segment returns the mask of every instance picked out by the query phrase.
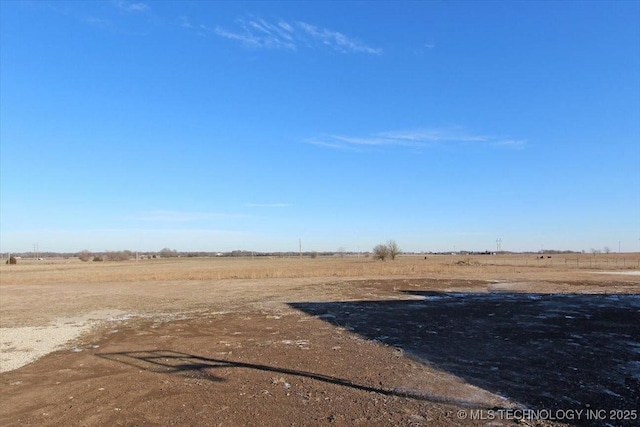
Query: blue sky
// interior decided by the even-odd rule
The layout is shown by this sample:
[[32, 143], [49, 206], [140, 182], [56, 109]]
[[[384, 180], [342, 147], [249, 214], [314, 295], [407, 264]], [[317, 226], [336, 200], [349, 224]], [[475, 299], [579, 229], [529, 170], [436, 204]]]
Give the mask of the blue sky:
[[225, 251], [229, 250], [296, 251], [301, 238], [303, 250], [369, 251], [374, 245], [394, 238], [405, 251], [493, 250], [499, 237], [505, 250], [570, 249], [640, 251], [640, 2], [204, 2], [117, 1], [95, 2], [0, 2], [0, 252], [30, 251], [37, 242], [40, 251], [161, 250]]

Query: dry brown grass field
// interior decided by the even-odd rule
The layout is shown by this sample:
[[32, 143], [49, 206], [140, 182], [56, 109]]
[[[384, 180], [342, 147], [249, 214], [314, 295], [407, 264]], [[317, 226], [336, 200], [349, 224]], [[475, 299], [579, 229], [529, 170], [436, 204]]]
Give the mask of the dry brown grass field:
[[[17, 265], [0, 264], [0, 425], [129, 425], [274, 425], [514, 425], [638, 425], [640, 391], [640, 254], [581, 254], [540, 256], [526, 255], [401, 256], [394, 261], [379, 262], [367, 257], [269, 258], [178, 258], [117, 262], [82, 262], [77, 259], [19, 260]], [[579, 410], [599, 409], [588, 417]]]
[[592, 270], [640, 270], [640, 254], [634, 253], [619, 254], [575, 254], [546, 256], [541, 260], [536, 254], [516, 255], [428, 255], [399, 256], [395, 261], [380, 262], [364, 256], [326, 257], [311, 258], [307, 257], [205, 258], [178, 258], [134, 260], [118, 262], [83, 262], [75, 258], [64, 259], [58, 258], [44, 260], [22, 259], [18, 265], [0, 265], [1, 283], [14, 284], [127, 282], [150, 281], [245, 279], [330, 277], [369, 277], [442, 275], [483, 277], [503, 274], [522, 273], [542, 274], [547, 273], [558, 274]]

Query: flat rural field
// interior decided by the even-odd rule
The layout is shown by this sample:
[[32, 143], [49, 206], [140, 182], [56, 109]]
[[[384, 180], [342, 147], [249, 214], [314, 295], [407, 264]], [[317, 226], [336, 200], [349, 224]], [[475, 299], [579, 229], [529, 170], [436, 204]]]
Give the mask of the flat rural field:
[[564, 425], [631, 426], [640, 424], [640, 254], [583, 254], [538, 258], [534, 255], [458, 256], [402, 256], [394, 261], [379, 262], [367, 257], [305, 258], [184, 258], [113, 262], [82, 262], [76, 259], [20, 260], [17, 265], [0, 265], [0, 426], [155, 426], [178, 425], [201, 426], [278, 426], [341, 425], [345, 426]]

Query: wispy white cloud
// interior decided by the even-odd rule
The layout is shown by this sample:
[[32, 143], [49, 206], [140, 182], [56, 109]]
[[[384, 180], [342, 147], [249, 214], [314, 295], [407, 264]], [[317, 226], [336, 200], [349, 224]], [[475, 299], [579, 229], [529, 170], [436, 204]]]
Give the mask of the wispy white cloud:
[[315, 145], [322, 147], [333, 149], [344, 151], [363, 151], [353, 146], [338, 142], [330, 142], [324, 139], [320, 138], [312, 138], [305, 141], [310, 144]]
[[293, 28], [287, 23], [283, 21], [274, 24], [259, 18], [247, 20], [241, 19], [237, 21], [237, 27], [231, 30], [218, 26], [213, 29], [214, 33], [221, 37], [240, 42], [246, 46], [254, 48], [280, 49], [295, 50], [296, 46], [293, 36]]
[[355, 39], [336, 31], [320, 27], [304, 22], [296, 22], [290, 23], [283, 20], [271, 22], [261, 18], [254, 18], [250, 19], [240, 19], [236, 21], [236, 26], [232, 29], [216, 26], [214, 30], [215, 34], [221, 37], [239, 42], [249, 47], [256, 48], [296, 50], [302, 47], [323, 47], [343, 53], [362, 53], [378, 55], [382, 53], [382, 49], [371, 47]]
[[382, 132], [366, 136], [328, 135], [309, 139], [305, 142], [315, 145], [328, 148], [344, 150], [361, 151], [365, 148], [401, 147], [410, 148], [424, 148], [437, 145], [448, 144], [472, 144], [508, 148], [525, 148], [526, 140], [506, 140], [486, 135], [470, 133], [458, 128], [435, 128], [404, 131], [394, 131]]
[[246, 207], [255, 208], [284, 208], [293, 206], [292, 204], [288, 203], [246, 203], [245, 205]]
[[132, 220], [150, 222], [191, 222], [209, 220], [233, 218], [246, 216], [239, 214], [213, 213], [201, 212], [190, 212], [163, 210], [155, 211], [139, 214], [128, 219]]
[[359, 137], [341, 135], [327, 135], [322, 137], [310, 139], [309, 143], [326, 147], [339, 149], [377, 147], [391, 146], [418, 147], [422, 146], [426, 139], [422, 138], [418, 135], [407, 133], [380, 133], [369, 136]]
[[180, 19], [180, 26], [187, 29], [195, 29], [195, 27], [188, 18], [188, 17], [185, 16], [181, 16]]
[[280, 21], [278, 24], [281, 28], [291, 33], [292, 32], [294, 31], [292, 26], [289, 24], [283, 21]]
[[[92, 27], [99, 30], [117, 34], [132, 35], [141, 35], [146, 34], [144, 24], [140, 25], [148, 20], [135, 19], [141, 17], [150, 18], [152, 11], [149, 5], [143, 2], [136, 2], [125, 0], [109, 0], [104, 2], [107, 8], [98, 8], [94, 7], [88, 8], [77, 6], [82, 2], [35, 2], [34, 4], [42, 4], [52, 11], [61, 15], [69, 17], [75, 21]], [[120, 13], [113, 14], [114, 10]], [[132, 19], [122, 19], [126, 17]]]
[[214, 32], [218, 36], [232, 40], [238, 41], [249, 47], [258, 48], [295, 50], [296, 46], [291, 37], [285, 33], [288, 31], [279, 26], [275, 26], [259, 21], [242, 22], [241, 31], [231, 31], [218, 26], [215, 27]]
[[314, 39], [322, 44], [340, 52], [359, 52], [378, 55], [382, 53], [382, 49], [370, 47], [355, 39], [348, 37], [342, 33], [324, 28], [319, 28], [313, 25], [303, 22], [298, 22], [297, 24], [303, 31]]
[[519, 149], [523, 149], [526, 145], [526, 141], [524, 140], [501, 140], [503, 141], [498, 141], [494, 142], [494, 145], [497, 146], [510, 148]]
[[134, 2], [122, 0], [117, 0], [115, 3], [118, 8], [123, 11], [128, 12], [147, 12], [151, 9], [146, 3], [140, 2]]
[[277, 24], [273, 24], [269, 23], [262, 19], [248, 21], [246, 25], [263, 34], [268, 37], [284, 40], [292, 41], [293, 39], [292, 32], [293, 34], [293, 29], [290, 25], [283, 21], [281, 21]]
[[241, 34], [228, 31], [220, 27], [216, 27], [214, 31], [218, 36], [237, 41], [239, 41], [246, 45], [256, 47], [260, 47], [262, 43], [259, 38], [247, 33]]
[[329, 135], [328, 138], [332, 139], [337, 142], [342, 143], [353, 145], [375, 146], [392, 145], [397, 141], [388, 138], [375, 136], [371, 137], [354, 137], [338, 135]]
[[445, 129], [437, 128], [435, 129], [425, 129], [409, 131], [402, 131], [384, 132], [379, 135], [381, 135], [392, 140], [423, 142], [486, 142], [490, 140], [489, 136], [471, 134], [462, 130], [454, 128], [450, 129]]

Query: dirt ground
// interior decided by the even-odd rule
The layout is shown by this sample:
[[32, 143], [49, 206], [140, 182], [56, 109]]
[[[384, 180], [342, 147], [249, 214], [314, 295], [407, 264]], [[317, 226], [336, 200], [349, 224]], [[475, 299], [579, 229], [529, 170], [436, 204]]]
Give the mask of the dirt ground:
[[30, 364], [0, 374], [0, 426], [155, 426], [178, 425], [201, 426], [286, 426], [333, 425], [339, 426], [568, 425], [632, 426], [640, 424], [640, 276], [546, 272], [480, 275], [481, 281], [463, 273], [446, 277], [342, 278], [158, 281], [120, 283], [0, 285], [0, 325], [6, 329], [55, 327], [76, 316], [102, 312], [80, 336]]

